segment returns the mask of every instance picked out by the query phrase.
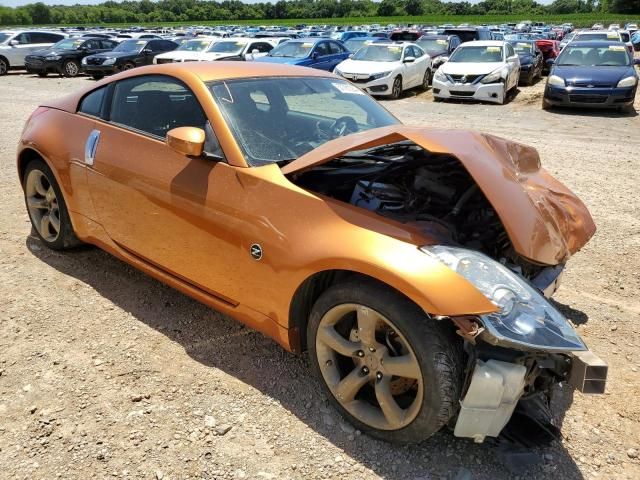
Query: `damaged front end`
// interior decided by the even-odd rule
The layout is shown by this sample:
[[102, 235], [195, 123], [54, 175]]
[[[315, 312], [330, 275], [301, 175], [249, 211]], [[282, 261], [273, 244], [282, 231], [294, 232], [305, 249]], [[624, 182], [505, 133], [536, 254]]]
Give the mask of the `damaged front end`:
[[484, 315], [459, 317], [436, 317], [443, 321], [451, 320], [464, 340], [468, 360], [466, 378], [455, 428], [455, 436], [472, 438], [477, 442], [500, 435], [519, 405], [549, 405], [552, 389], [565, 381], [583, 393], [604, 393], [608, 367], [589, 350], [568, 321], [548, 300], [558, 286], [565, 262], [589, 240], [595, 231], [595, 226], [585, 206], [572, 192], [541, 168], [538, 154], [534, 149], [495, 137], [471, 132], [444, 131], [396, 125], [339, 138], [312, 151], [281, 169], [294, 183], [309, 190], [375, 213], [403, 225], [425, 243], [416, 246], [425, 254], [435, 258], [469, 282], [496, 306], [496, 311]]

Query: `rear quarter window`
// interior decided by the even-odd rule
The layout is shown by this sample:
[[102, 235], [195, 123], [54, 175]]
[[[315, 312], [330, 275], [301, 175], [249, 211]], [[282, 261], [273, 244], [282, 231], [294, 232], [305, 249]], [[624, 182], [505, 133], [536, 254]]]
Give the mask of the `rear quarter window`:
[[107, 87], [105, 86], [94, 91], [85, 96], [81, 101], [78, 109], [78, 113], [97, 117], [101, 116], [103, 104]]

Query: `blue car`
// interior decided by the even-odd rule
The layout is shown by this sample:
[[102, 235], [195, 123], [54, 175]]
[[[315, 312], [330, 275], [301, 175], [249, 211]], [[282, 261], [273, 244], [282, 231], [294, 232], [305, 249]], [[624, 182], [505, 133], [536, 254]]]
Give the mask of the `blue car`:
[[342, 32], [338, 32], [331, 36], [333, 39], [345, 42], [350, 39], [369, 36], [369, 33], [364, 31], [346, 31]]
[[284, 42], [275, 48], [266, 56], [258, 58], [254, 61], [262, 62], [277, 63], [310, 67], [329, 71], [333, 71], [336, 65], [349, 57], [350, 53], [343, 43], [336, 40], [325, 38], [306, 38], [302, 39], [295, 39]]
[[568, 44], [553, 64], [547, 80], [543, 101], [543, 109], [548, 109], [553, 106], [585, 107], [594, 108], [617, 108], [623, 111], [632, 111], [638, 83], [638, 75], [634, 67], [634, 62], [625, 45], [620, 42], [596, 41], [578, 41]]

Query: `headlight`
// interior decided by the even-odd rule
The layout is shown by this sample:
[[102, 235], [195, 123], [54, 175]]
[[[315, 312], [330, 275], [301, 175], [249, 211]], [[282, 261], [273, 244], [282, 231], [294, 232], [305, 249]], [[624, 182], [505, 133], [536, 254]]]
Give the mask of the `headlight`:
[[371, 75], [372, 79], [375, 80], [386, 77], [387, 76], [391, 74], [391, 71], [386, 71], [388, 72], [383, 72]]
[[439, 69], [440, 70], [437, 70], [434, 76], [434, 79], [443, 82], [447, 82], [447, 78], [443, 71]]
[[565, 82], [562, 78], [555, 75], [552, 75], [548, 77], [548, 84], [551, 85], [556, 86], [560, 86], [564, 87], [565, 86]]
[[103, 63], [103, 65], [111, 65], [115, 64], [116, 60], [116, 58], [107, 58]]
[[338, 75], [342, 76], [342, 71], [340, 70], [336, 67], [335, 66], [333, 73]]
[[54, 61], [52, 60], [57, 60], [61, 59], [61, 56], [56, 54], [51, 54], [53, 55], [48, 55], [44, 58], [47, 60]]
[[501, 264], [478, 252], [461, 248], [441, 246], [427, 246], [420, 248], [423, 252], [434, 256], [473, 285], [499, 308], [497, 312], [480, 316], [485, 328], [500, 344], [556, 351], [569, 351], [586, 350], [586, 346], [562, 314], [555, 309], [540, 293], [525, 280]]
[[635, 76], [631, 76], [623, 79], [617, 84], [617, 88], [632, 87], [636, 85], [637, 83], [637, 79]]
[[500, 82], [502, 79], [502, 69], [490, 73], [481, 80], [481, 83], [485, 84], [496, 83]]

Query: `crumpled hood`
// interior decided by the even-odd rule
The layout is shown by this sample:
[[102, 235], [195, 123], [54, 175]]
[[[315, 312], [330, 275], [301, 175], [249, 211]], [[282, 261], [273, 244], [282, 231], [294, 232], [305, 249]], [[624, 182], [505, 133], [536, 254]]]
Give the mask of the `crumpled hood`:
[[454, 75], [486, 75], [504, 66], [504, 62], [489, 62], [491, 63], [483, 62], [479, 63], [445, 62], [440, 68], [445, 74]]
[[578, 197], [541, 167], [539, 155], [534, 148], [487, 134], [462, 130], [446, 130], [398, 125], [392, 125], [334, 139], [309, 152], [281, 169], [285, 175], [304, 171], [329, 161], [346, 153], [409, 140], [431, 152], [451, 154], [462, 163], [497, 212], [517, 253], [534, 262], [549, 265], [556, 265], [563, 262], [585, 245], [595, 232], [596, 227], [586, 207]]

